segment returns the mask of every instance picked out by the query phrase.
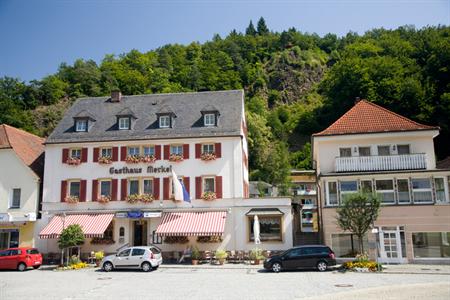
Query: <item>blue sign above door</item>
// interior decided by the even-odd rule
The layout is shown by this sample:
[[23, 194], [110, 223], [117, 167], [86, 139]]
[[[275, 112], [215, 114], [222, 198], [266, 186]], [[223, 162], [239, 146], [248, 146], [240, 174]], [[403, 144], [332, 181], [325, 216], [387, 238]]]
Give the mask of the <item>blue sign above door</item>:
[[143, 212], [139, 211], [132, 211], [128, 212], [128, 218], [137, 219], [142, 218], [143, 216]]

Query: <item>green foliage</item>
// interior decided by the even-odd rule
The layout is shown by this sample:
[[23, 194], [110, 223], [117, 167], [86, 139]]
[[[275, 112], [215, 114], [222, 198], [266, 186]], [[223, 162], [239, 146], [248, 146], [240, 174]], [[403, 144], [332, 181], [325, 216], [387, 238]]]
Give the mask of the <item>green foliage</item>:
[[215, 251], [215, 257], [218, 259], [225, 259], [229, 256], [228, 255], [226, 251], [222, 249], [219, 249]]
[[265, 256], [263, 254], [263, 250], [259, 248], [253, 248], [250, 252], [249, 256], [251, 260], [261, 260], [265, 259]]
[[197, 260], [201, 259], [201, 254], [198, 248], [199, 247], [193, 246], [191, 249], [191, 257], [193, 260]]
[[58, 245], [60, 249], [82, 245], [84, 242], [84, 235], [80, 225], [76, 224], [72, 224], [74, 225], [70, 225], [63, 230], [58, 240]]

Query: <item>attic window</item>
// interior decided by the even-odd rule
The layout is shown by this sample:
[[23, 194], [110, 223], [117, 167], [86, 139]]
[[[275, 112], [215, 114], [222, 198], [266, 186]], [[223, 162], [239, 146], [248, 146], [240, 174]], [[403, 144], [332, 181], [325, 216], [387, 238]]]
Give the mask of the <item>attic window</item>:
[[216, 115], [213, 113], [208, 113], [204, 114], [204, 126], [216, 126]]
[[129, 130], [130, 128], [130, 118], [128, 117], [120, 117], [119, 119], [118, 117], [119, 130]]
[[86, 119], [78, 119], [80, 120], [76, 120], [75, 125], [75, 131], [78, 132], [87, 132], [88, 128], [88, 120]]
[[171, 116], [169, 115], [160, 115], [159, 118], [159, 127], [162, 128], [170, 128], [171, 126]]

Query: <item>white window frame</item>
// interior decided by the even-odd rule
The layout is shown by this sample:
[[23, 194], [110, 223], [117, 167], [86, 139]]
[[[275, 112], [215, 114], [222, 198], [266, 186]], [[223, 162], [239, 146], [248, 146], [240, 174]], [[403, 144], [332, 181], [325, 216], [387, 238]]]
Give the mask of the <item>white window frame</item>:
[[[13, 209], [17, 209], [21, 207], [21, 199], [22, 197], [21, 188], [12, 188], [11, 191], [11, 195], [10, 199], [9, 208]], [[17, 206], [14, 205], [14, 192], [15, 190], [19, 190], [19, 205]]]
[[[339, 188], [338, 186], [339, 192], [339, 198], [342, 202], [342, 199], [344, 199], [343, 195], [349, 194], [358, 193], [359, 189], [358, 184], [358, 180], [354, 179], [356, 180], [345, 180], [339, 181]], [[354, 191], [342, 191], [342, 190], [341, 186], [342, 182], [350, 182], [352, 181], [356, 182], [356, 190]]]
[[[107, 196], [111, 197], [112, 193], [112, 180], [110, 179], [100, 179], [98, 185], [99, 183], [98, 196]], [[104, 183], [105, 182], [109, 182], [109, 194], [107, 195], [102, 195], [102, 183]]]
[[[385, 202], [381, 201], [381, 204], [384, 205], [396, 205], [395, 184], [393, 179], [388, 179], [382, 178], [384, 179], [376, 179], [375, 182], [375, 189], [376, 193], [385, 194], [392, 193], [393, 199], [393, 201], [391, 202]], [[377, 187], [377, 182], [380, 181], [390, 181], [392, 184], [392, 190], [378, 190]]]
[[132, 195], [131, 192], [131, 182], [133, 181], [137, 181], [138, 186], [138, 190], [136, 194], [141, 194], [141, 189], [140, 184], [141, 186], [139, 178], [127, 178], [127, 195]]
[[[141, 155], [141, 150], [139, 146], [128, 146], [127, 149], [127, 155], [130, 156], [137, 156]], [[132, 149], [137, 149], [138, 152], [133, 151], [133, 154], [131, 154], [130, 150]]]
[[171, 116], [167, 115], [163, 115], [159, 116], [159, 127], [162, 128], [170, 128], [171, 118]]
[[359, 188], [360, 192], [364, 192], [362, 186], [363, 188], [362, 183], [365, 182], [370, 182], [370, 186], [371, 190], [370, 193], [373, 193], [374, 191], [374, 185], [372, 180], [370, 179], [361, 179], [359, 182]]
[[[209, 144], [202, 144], [202, 154], [205, 153], [210, 153], [214, 154], [215, 152], [215, 145], [211, 143], [207, 143]], [[209, 148], [213, 150], [209, 150], [209, 149], [205, 151], [205, 148]]]
[[[436, 197], [435, 202], [438, 203], [447, 203], [449, 202], [448, 193], [447, 178], [444, 176], [437, 176], [433, 178], [434, 182], [435, 193]], [[438, 200], [437, 195], [436, 183], [436, 179], [441, 179], [443, 180], [444, 190], [444, 197], [445, 197], [444, 201], [442, 201]]]
[[152, 177], [144, 177], [146, 178], [142, 178], [142, 194], [146, 194], [145, 189], [145, 181], [150, 181], [151, 183], [150, 185], [151, 189], [151, 193], [149, 193], [153, 195], [154, 191], [154, 178]]
[[216, 125], [215, 118], [215, 114], [211, 113], [208, 113], [204, 114], [204, 126], [208, 127], [212, 126], [214, 126]]
[[87, 132], [88, 130], [88, 120], [84, 119], [80, 119], [82, 120], [76, 120], [75, 125], [76, 123], [75, 130], [77, 132]]
[[[391, 146], [389, 145], [377, 145], [377, 155], [380, 156], [390, 156], [392, 154], [391, 151]], [[387, 147], [388, 149], [388, 154], [380, 154], [380, 147]]]
[[[411, 154], [411, 145], [409, 144], [397, 144], [396, 146], [397, 154], [400, 155], [407, 155]], [[408, 146], [408, 153], [404, 154], [400, 154], [399, 151], [399, 146]]]
[[76, 158], [81, 159], [82, 155], [82, 149], [80, 148], [71, 148], [70, 151], [70, 157], [72, 158]]
[[[326, 181], [326, 206], [338, 206], [339, 204], [339, 191], [338, 182], [336, 181]], [[329, 184], [331, 183], [335, 183], [336, 187], [336, 203], [330, 203], [330, 191]]]
[[[368, 157], [372, 156], [372, 151], [371, 146], [358, 146], [358, 156], [364, 157]], [[369, 150], [369, 154], [367, 155], [361, 155], [361, 150], [363, 149], [367, 149]]]
[[129, 130], [130, 128], [130, 117], [119, 117], [118, 124], [119, 122], [119, 130]]
[[[150, 155], [148, 156], [153, 155], [154, 157], [155, 153], [155, 146], [151, 145], [152, 146], [146, 145], [148, 146], [143, 146], [142, 149], [142, 154], [146, 156], [146, 155]], [[147, 149], [151, 150], [149, 152], [151, 153], [146, 153], [145, 150]]]
[[[429, 204], [433, 203], [433, 192], [432, 188], [433, 184], [431, 181], [433, 179], [429, 178], [411, 178], [411, 183], [410, 181], [411, 186], [411, 190], [413, 197], [414, 204]], [[423, 202], [416, 202], [415, 196], [415, 192], [430, 192], [431, 194], [431, 201]], [[413, 181], [416, 180], [422, 180], [420, 179], [425, 179], [429, 180], [430, 184], [430, 188], [423, 189], [414, 189], [413, 185]]]
[[[339, 150], [339, 157], [352, 157], [352, 147], [340, 147]], [[350, 156], [342, 156], [342, 154], [341, 150], [350, 150]]]
[[[411, 204], [412, 200], [411, 193], [412, 192], [411, 188], [411, 184], [409, 179], [407, 178], [397, 178], [396, 181], [397, 181], [396, 184], [397, 202], [400, 205], [407, 205]], [[408, 188], [408, 195], [409, 201], [407, 202], [400, 202], [400, 197], [399, 192], [400, 194], [399, 185], [398, 181], [403, 181], [406, 180]]]
[[202, 193], [205, 193], [206, 180], [208, 180], [212, 179], [214, 183], [213, 184], [213, 190], [212, 192], [216, 193], [216, 180], [215, 176], [206, 176], [202, 177]]
[[[179, 144], [175, 144], [177, 145], [170, 145], [170, 154], [175, 154], [183, 156], [183, 145]], [[175, 148], [178, 151], [174, 151]]]
[[[100, 156], [103, 157], [112, 157], [112, 148], [110, 147], [103, 147], [105, 148], [100, 148]], [[109, 153], [109, 154], [107, 153], [108, 151]]]
[[81, 196], [81, 180], [75, 179], [74, 180], [70, 180], [68, 181], [67, 196], [71, 196], [72, 195], [71, 191], [72, 193], [72, 183], [78, 183], [79, 185], [78, 194], [78, 198], [82, 197]]

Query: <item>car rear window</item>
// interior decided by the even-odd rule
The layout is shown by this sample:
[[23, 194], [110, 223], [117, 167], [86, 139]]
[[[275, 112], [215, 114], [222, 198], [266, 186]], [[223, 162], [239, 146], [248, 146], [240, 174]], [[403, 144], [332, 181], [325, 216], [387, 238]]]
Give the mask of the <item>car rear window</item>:
[[328, 247], [314, 247], [313, 250], [314, 254], [329, 254], [329, 252], [330, 252]]
[[160, 254], [161, 252], [158, 248], [154, 247], [151, 247], [150, 250], [153, 254]]
[[39, 251], [36, 249], [30, 249], [26, 250], [27, 254], [39, 254]]

